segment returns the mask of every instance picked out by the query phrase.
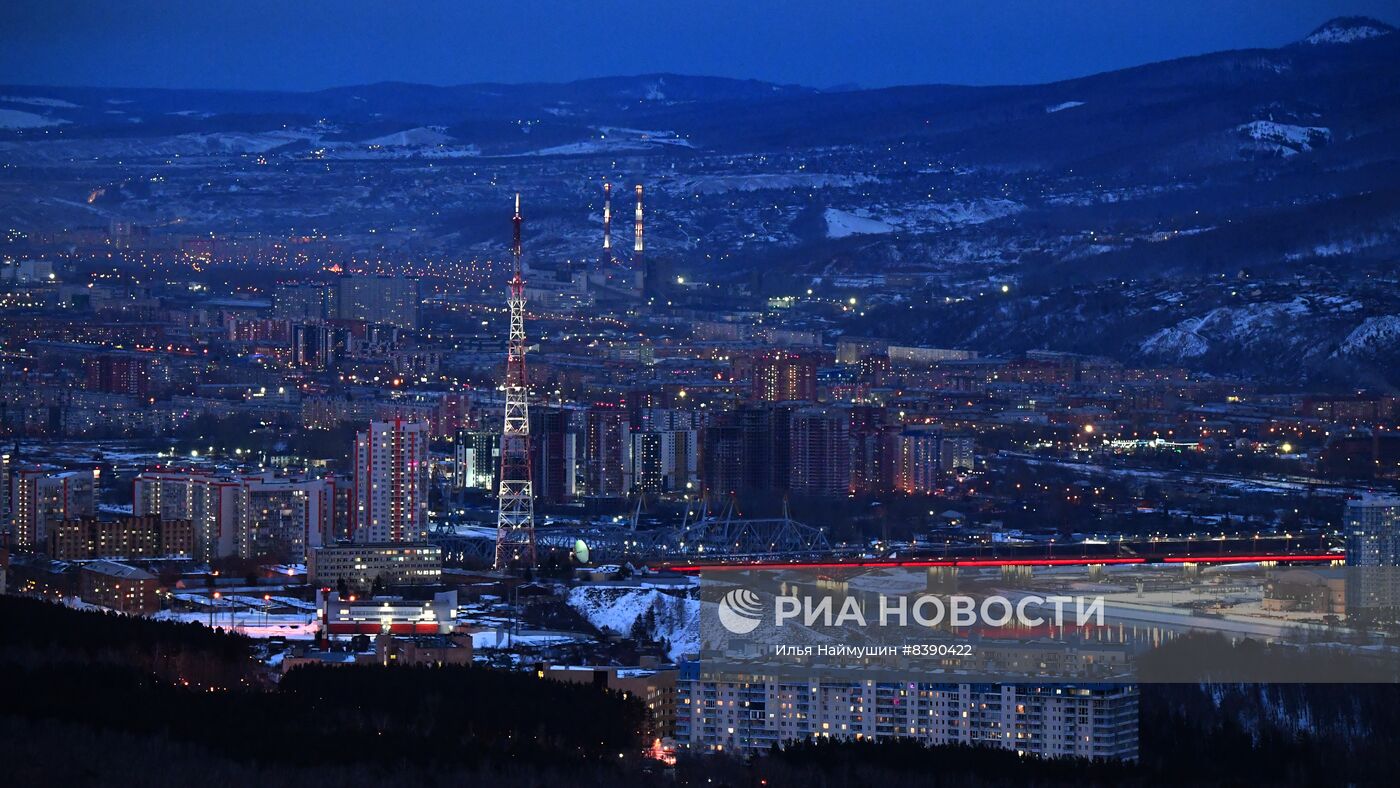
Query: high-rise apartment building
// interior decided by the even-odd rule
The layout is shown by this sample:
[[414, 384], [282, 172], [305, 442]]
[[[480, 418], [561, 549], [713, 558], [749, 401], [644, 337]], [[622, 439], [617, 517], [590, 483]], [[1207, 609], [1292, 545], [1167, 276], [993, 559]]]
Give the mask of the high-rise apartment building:
[[246, 558], [273, 558], [284, 561], [302, 561], [310, 550], [338, 536], [338, 523], [346, 518], [345, 483], [334, 478], [282, 477], [270, 473], [248, 476], [221, 475], [198, 472], [144, 472], [134, 481], [134, 510], [137, 515], [150, 515], [166, 521], [190, 521], [194, 535], [194, 556], [203, 561], [234, 556]]
[[631, 433], [629, 443], [625, 480], [628, 491], [652, 494], [693, 489], [698, 481], [698, 438], [695, 430], [658, 430]]
[[85, 386], [88, 390], [142, 397], [146, 397], [151, 391], [153, 370], [159, 363], [154, 355], [134, 352], [113, 351], [84, 358]]
[[626, 456], [630, 442], [630, 415], [622, 408], [595, 406], [589, 409], [585, 416], [585, 483], [588, 494], [600, 496], [620, 496], [627, 490], [625, 478]]
[[1343, 526], [1348, 571], [1346, 597], [1347, 610], [1357, 612], [1400, 609], [1400, 497], [1385, 495], [1366, 495], [1360, 498], [1348, 501], [1345, 509]]
[[0, 546], [4, 546], [11, 532], [12, 516], [12, 502], [13, 482], [11, 474], [11, 457], [9, 453], [0, 451]]
[[849, 416], [844, 410], [820, 407], [810, 407], [797, 410], [791, 416], [789, 432], [790, 448], [789, 490], [796, 495], [815, 497], [844, 497], [849, 493], [851, 480], [850, 461]]
[[500, 461], [500, 432], [476, 431], [461, 430], [457, 434], [454, 453], [455, 471], [453, 479], [454, 487], [458, 489], [494, 489]]
[[134, 514], [153, 515], [165, 520], [188, 520], [193, 524], [195, 535], [195, 557], [202, 562], [235, 555], [237, 551], [242, 482], [235, 477], [193, 472], [144, 472], [134, 480]]
[[240, 490], [237, 552], [242, 559], [273, 558], [280, 561], [303, 561], [310, 551], [320, 546], [329, 528], [329, 507], [333, 505], [333, 482], [318, 478], [309, 479], [277, 477], [269, 473], [261, 476], [244, 478]]
[[729, 411], [718, 414], [706, 429], [701, 463], [703, 468], [703, 485], [708, 491], [722, 496], [750, 492], [768, 493], [786, 491], [789, 487], [791, 446], [790, 439], [792, 413], [797, 408], [791, 404], [743, 404]]
[[20, 470], [14, 477], [14, 490], [13, 532], [15, 546], [23, 550], [37, 551], [46, 548], [49, 527], [68, 519], [95, 515], [95, 491], [98, 475], [97, 470], [81, 470], [61, 471], [32, 468]]
[[945, 435], [941, 441], [940, 452], [940, 464], [942, 472], [951, 473], [974, 470], [975, 466], [975, 445], [974, 438], [970, 435]]
[[578, 436], [572, 427], [571, 410], [554, 407], [537, 407], [530, 411], [530, 450], [533, 491], [538, 501], [553, 504], [567, 503], [577, 496], [578, 459], [577, 454]]
[[888, 423], [888, 410], [884, 406], [854, 405], [848, 409], [850, 416], [851, 468], [851, 489], [858, 494], [879, 494], [893, 490], [895, 482], [895, 460], [894, 435], [899, 428]]
[[425, 422], [415, 422], [397, 419], [390, 421], [373, 421], [367, 430], [359, 433], [356, 440], [353, 478], [355, 505], [352, 515], [352, 540], [361, 543], [411, 542], [421, 540], [426, 535], [430, 460], [429, 453], [429, 425]]
[[420, 300], [419, 280], [401, 276], [347, 276], [338, 280], [335, 307], [336, 316], [344, 320], [361, 320], [371, 323], [387, 324], [411, 330], [418, 328]]
[[907, 494], [925, 494], [933, 492], [938, 486], [941, 467], [941, 452], [944, 438], [942, 428], [935, 425], [908, 425], [894, 436], [896, 465], [895, 488]]
[[816, 361], [811, 355], [778, 350], [761, 354], [754, 361], [752, 387], [752, 395], [754, 399], [767, 402], [799, 401], [816, 401]]
[[292, 326], [292, 365], [298, 368], [309, 370], [325, 370], [333, 364], [333, 336], [332, 329], [324, 323], [297, 323]]
[[292, 283], [279, 283], [272, 292], [271, 318], [296, 322], [307, 321], [321, 321], [336, 316], [332, 310], [333, 299], [330, 286], [322, 283]]

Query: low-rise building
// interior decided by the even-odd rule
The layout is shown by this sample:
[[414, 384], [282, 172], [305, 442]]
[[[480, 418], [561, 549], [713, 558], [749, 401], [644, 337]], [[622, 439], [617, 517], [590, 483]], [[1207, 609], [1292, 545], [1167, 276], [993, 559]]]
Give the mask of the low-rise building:
[[456, 591], [441, 592], [426, 600], [410, 600], [399, 597], [380, 596], [364, 599], [353, 594], [343, 599], [338, 592], [318, 591], [317, 604], [326, 633], [333, 636], [376, 635], [445, 635], [451, 633], [455, 626], [458, 606]]
[[195, 532], [190, 520], [164, 520], [156, 515], [120, 517], [110, 521], [91, 516], [64, 520], [49, 527], [47, 550], [50, 557], [56, 560], [193, 558], [195, 547]]
[[473, 657], [473, 646], [470, 634], [450, 635], [420, 635], [408, 637], [397, 637], [389, 635], [380, 635], [376, 640], [375, 653], [380, 665], [435, 666], [471, 664]]
[[81, 601], [125, 613], [144, 614], [153, 613], [161, 609], [157, 594], [158, 582], [156, 576], [139, 568], [112, 561], [95, 561], [80, 568], [79, 594]]
[[577, 684], [587, 683], [600, 688], [621, 692], [640, 701], [647, 710], [648, 722], [647, 738], [669, 739], [675, 736], [677, 668], [644, 664], [640, 667], [604, 666], [577, 666], [555, 665], [545, 669], [546, 678]]
[[322, 547], [312, 550], [308, 557], [309, 582], [315, 585], [336, 589], [342, 580], [349, 589], [364, 591], [371, 588], [376, 580], [383, 586], [429, 584], [440, 582], [442, 573], [442, 548], [434, 545], [405, 543], [381, 544], [346, 544]]

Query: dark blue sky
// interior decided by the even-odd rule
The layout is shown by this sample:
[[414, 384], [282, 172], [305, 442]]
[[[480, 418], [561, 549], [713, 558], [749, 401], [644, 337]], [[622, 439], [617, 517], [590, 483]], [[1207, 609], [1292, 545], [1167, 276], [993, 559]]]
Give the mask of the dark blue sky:
[[0, 0], [0, 83], [120, 86], [305, 89], [390, 80], [432, 83], [552, 81], [662, 71], [794, 82], [821, 87], [853, 82], [866, 86], [936, 82], [978, 84], [1042, 82], [1207, 51], [1280, 45], [1300, 38], [1331, 16], [1371, 15], [1393, 24], [1400, 22], [1397, 0], [952, 0], [835, 2], [830, 0], [616, 0], [457, 2], [269, 0]]

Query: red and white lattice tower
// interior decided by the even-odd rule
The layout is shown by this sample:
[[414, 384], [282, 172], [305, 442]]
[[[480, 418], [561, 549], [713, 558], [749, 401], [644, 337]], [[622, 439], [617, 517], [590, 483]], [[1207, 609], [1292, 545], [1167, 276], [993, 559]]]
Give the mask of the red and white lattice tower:
[[498, 525], [494, 565], [498, 569], [519, 566], [533, 567], [537, 563], [533, 513], [533, 491], [530, 454], [528, 399], [528, 381], [526, 373], [525, 297], [522, 261], [520, 200], [517, 193], [515, 203], [513, 256], [515, 273], [510, 281], [508, 302], [510, 319], [506, 376], [504, 388], [505, 402], [504, 422], [501, 443], [500, 483], [498, 497]]

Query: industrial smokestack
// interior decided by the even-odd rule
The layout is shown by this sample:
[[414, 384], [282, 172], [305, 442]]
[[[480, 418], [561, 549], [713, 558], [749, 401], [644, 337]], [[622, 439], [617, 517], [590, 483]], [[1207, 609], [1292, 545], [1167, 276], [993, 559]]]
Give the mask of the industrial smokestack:
[[611, 187], [610, 183], [605, 181], [603, 185], [605, 193], [603, 211], [603, 247], [605, 255], [610, 252], [611, 246]]
[[635, 236], [634, 253], [639, 258], [644, 249], [643, 234], [643, 186], [637, 183], [635, 190], [637, 198], [635, 216]]

